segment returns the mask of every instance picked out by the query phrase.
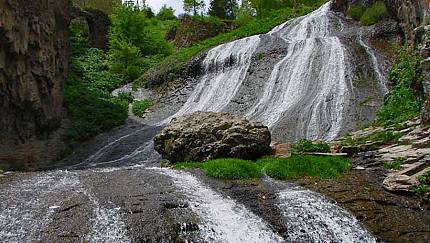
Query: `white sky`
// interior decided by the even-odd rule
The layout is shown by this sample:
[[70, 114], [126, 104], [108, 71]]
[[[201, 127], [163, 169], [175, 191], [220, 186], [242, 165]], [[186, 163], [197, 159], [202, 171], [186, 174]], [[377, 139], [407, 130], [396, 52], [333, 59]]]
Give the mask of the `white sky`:
[[[165, 4], [168, 6], [173, 7], [175, 10], [175, 14], [177, 15], [183, 13], [183, 0], [146, 0], [146, 2], [152, 9], [154, 13], [158, 13], [159, 9]], [[209, 4], [210, 0], [205, 0], [207, 7]]]

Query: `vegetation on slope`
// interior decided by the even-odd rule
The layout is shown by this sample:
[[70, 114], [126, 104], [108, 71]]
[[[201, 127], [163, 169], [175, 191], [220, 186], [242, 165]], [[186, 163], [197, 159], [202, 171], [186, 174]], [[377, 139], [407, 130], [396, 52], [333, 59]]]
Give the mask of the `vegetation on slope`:
[[351, 6], [347, 14], [354, 19], [358, 21], [362, 24], [367, 26], [375, 24], [385, 19], [388, 15], [387, 7], [383, 1], [378, 1], [373, 4], [367, 8], [363, 7], [361, 3], [357, 3], [357, 4]]

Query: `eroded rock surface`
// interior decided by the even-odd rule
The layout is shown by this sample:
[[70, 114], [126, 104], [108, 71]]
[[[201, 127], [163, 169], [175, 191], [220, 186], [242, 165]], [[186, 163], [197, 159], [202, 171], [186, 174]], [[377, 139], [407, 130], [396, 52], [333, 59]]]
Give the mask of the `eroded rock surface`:
[[69, 1], [65, 0], [52, 1], [48, 0], [27, 1], [23, 0], [0, 0], [0, 152], [0, 163], [31, 163], [56, 159], [62, 149], [59, 132], [64, 117], [63, 104], [63, 85], [68, 69], [68, 26], [70, 19]]
[[270, 153], [271, 136], [268, 128], [257, 122], [251, 122], [226, 113], [198, 112], [173, 119], [169, 125], [158, 135], [154, 138], [155, 148], [163, 157], [171, 162], [192, 161], [205, 161], [210, 159], [232, 157], [246, 159], [254, 159]]

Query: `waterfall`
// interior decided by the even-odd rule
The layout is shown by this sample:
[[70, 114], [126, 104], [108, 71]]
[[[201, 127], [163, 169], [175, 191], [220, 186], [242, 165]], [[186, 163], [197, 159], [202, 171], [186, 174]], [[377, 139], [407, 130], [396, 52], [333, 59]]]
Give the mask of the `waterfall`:
[[[289, 21], [276, 27], [267, 34], [249, 37], [218, 46], [209, 51], [203, 62], [204, 74], [186, 102], [178, 112], [162, 122], [168, 123], [171, 118], [198, 111], [228, 112], [243, 116], [249, 119], [259, 121], [268, 126], [277, 137], [293, 140], [301, 138], [306, 138], [314, 140], [332, 140], [354, 123], [352, 112], [357, 105], [355, 96], [354, 83], [359, 77], [352, 73], [356, 64], [352, 62], [355, 50], [348, 45], [350, 41], [363, 47], [373, 67], [368, 67], [375, 72], [375, 78], [379, 84], [383, 84], [386, 79], [379, 68], [375, 54], [371, 48], [365, 44], [359, 32], [356, 40], [346, 40], [341, 37], [343, 32], [348, 30], [348, 23], [334, 13], [330, 11], [330, 1], [317, 10], [307, 15]], [[272, 49], [287, 50], [270, 65], [270, 71], [264, 70], [259, 72], [257, 77], [264, 77], [264, 81], [253, 81], [252, 70], [255, 66], [268, 65], [259, 61], [258, 54], [268, 49]], [[240, 109], [234, 108], [235, 99], [246, 100]], [[376, 89], [379, 96], [383, 97], [385, 90], [384, 85], [380, 85]], [[253, 99], [240, 99], [246, 96], [253, 97]], [[250, 91], [249, 87], [262, 87]]]

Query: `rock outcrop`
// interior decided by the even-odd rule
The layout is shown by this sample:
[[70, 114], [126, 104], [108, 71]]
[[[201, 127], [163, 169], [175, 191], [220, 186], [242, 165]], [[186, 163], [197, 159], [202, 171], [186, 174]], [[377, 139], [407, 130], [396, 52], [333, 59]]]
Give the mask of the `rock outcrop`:
[[173, 119], [169, 125], [158, 135], [154, 139], [154, 144], [155, 148], [163, 157], [172, 163], [184, 161], [204, 161], [212, 159], [231, 157], [245, 159], [254, 159], [269, 154], [271, 150], [270, 146], [271, 140], [271, 135], [268, 128], [257, 122], [252, 122], [239, 118], [227, 113], [197, 112], [192, 114]]
[[0, 163], [31, 163], [39, 161], [48, 161], [56, 158], [62, 150], [62, 145], [59, 131], [64, 117], [63, 100], [63, 85], [68, 69], [68, 27], [70, 20], [70, 4], [68, 0], [35, 0], [31, 1], [21, 0], [0, 0], [0, 153]]

